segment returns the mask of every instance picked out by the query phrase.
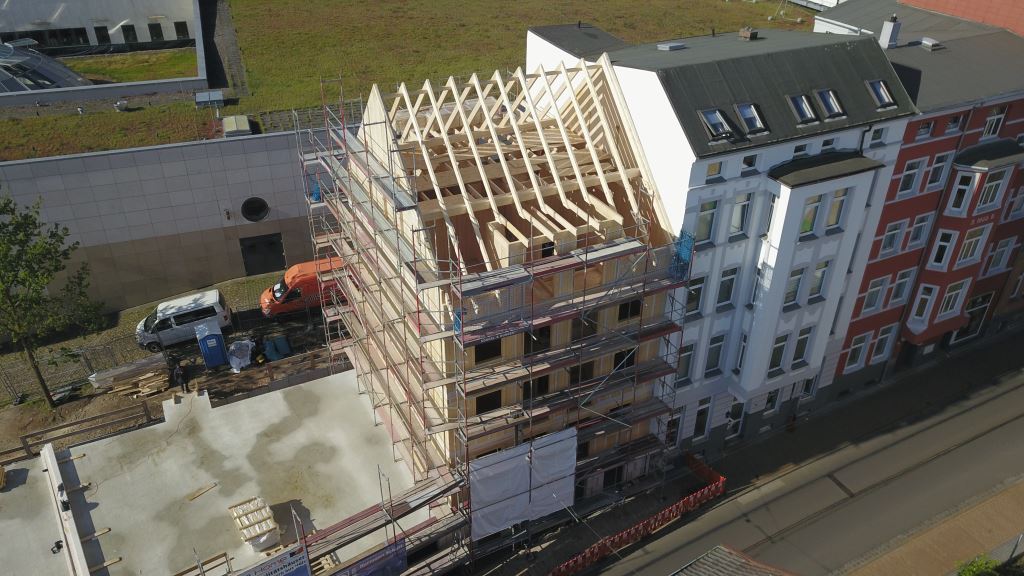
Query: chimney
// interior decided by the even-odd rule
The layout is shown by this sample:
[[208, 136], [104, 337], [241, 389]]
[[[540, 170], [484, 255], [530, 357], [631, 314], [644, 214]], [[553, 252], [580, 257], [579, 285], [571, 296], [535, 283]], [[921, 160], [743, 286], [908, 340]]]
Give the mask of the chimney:
[[887, 49], [896, 47], [898, 43], [898, 36], [901, 25], [895, 13], [888, 20], [884, 22], [879, 39], [879, 44], [883, 49]]
[[749, 41], [758, 39], [758, 31], [748, 26], [747, 27], [741, 28], [739, 32], [739, 36], [741, 39]]

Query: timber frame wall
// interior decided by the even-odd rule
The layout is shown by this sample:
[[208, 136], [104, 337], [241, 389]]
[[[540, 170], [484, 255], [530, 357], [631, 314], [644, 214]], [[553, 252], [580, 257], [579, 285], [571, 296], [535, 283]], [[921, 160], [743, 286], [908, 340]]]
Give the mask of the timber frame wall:
[[[364, 106], [361, 124], [351, 125], [325, 105], [325, 130], [297, 133], [310, 203], [311, 234], [319, 258], [340, 257], [345, 266], [321, 271], [322, 288], [338, 283], [324, 312], [332, 357], [348, 356], [357, 370], [361, 391], [368, 394], [418, 481], [446, 471], [466, 480], [469, 460], [569, 426], [578, 427], [577, 498], [649, 473], [674, 442], [673, 381], [678, 366], [683, 307], [673, 294], [685, 284], [692, 243], [672, 237], [628, 116], [620, 112], [622, 98], [606, 57], [597, 63], [502, 75], [410, 88], [403, 84], [387, 97], [375, 86]], [[452, 502], [467, 512], [465, 492]]]

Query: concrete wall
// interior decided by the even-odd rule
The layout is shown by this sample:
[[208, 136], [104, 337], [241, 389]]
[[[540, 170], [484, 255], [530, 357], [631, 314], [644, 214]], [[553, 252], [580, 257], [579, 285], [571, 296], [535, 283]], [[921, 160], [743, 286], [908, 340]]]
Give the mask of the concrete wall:
[[[281, 232], [288, 264], [312, 258], [300, 167], [290, 132], [223, 140], [215, 140], [136, 149], [0, 163], [0, 190], [25, 206], [41, 198], [43, 219], [68, 226], [72, 240], [82, 243], [75, 257], [90, 264], [94, 296], [104, 301], [109, 310], [122, 309], [245, 274], [238, 238]], [[271, 208], [268, 217], [259, 223], [248, 222], [239, 214], [242, 201], [254, 196], [265, 199]]]
[[76, 1], [58, 0], [8, 0], [0, 3], [0, 32], [73, 28], [85, 28], [92, 46], [97, 44], [94, 28], [98, 26], [107, 26], [112, 44], [125, 42], [120, 26], [127, 24], [134, 25], [139, 42], [151, 41], [148, 23], [161, 23], [165, 39], [175, 39], [174, 22], [185, 21], [189, 24], [190, 37], [197, 38], [199, 32], [197, 4], [192, 0], [80, 0]]
[[[202, 77], [185, 78], [87, 86], [4, 93], [0, 95], [0, 106], [30, 106], [37, 102], [46, 103], [92, 100], [109, 100], [111, 105], [120, 98], [161, 93], [191, 93], [195, 91], [207, 89], [208, 85], [204, 72]], [[197, 47], [197, 53], [201, 52]]]

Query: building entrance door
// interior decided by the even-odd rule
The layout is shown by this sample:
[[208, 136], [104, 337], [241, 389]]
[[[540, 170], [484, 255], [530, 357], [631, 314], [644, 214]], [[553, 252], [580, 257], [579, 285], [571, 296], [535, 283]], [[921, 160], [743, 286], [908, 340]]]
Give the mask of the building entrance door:
[[280, 233], [243, 238], [239, 240], [246, 275], [254, 275], [283, 270], [286, 266], [282, 239]]

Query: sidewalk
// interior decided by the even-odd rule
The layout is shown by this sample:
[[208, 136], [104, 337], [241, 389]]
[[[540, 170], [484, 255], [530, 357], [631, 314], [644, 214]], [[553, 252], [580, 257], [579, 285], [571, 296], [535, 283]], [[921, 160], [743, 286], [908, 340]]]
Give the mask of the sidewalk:
[[849, 576], [887, 576], [898, 574], [906, 576], [947, 574], [960, 564], [995, 548], [1024, 531], [1024, 480], [1014, 484], [898, 544], [895, 548], [849, 572]]
[[[940, 422], [968, 413], [975, 406], [1021, 386], [1008, 383], [1023, 363], [1019, 355], [1019, 335], [1004, 335], [999, 341], [980, 343], [975, 348], [962, 350], [934, 365], [906, 373], [873, 393], [857, 396], [823, 414], [819, 411], [810, 419], [801, 421], [794, 432], [782, 432], [731, 448], [713, 467], [728, 477], [728, 498], [698, 517], [686, 519], [654, 536], [654, 541], [673, 533], [672, 539], [695, 544], [699, 536], [721, 528], [767, 502], [773, 508], [771, 523], [782, 529], [790, 518], [798, 521], [803, 513], [803, 498], [786, 498], [800, 486], [815, 494], [820, 502], [844, 498], [841, 490], [819, 479], [842, 466], [851, 468], [850, 484], [857, 484], [857, 461], [885, 449], [896, 441], [917, 435], [923, 436], [916, 445], [932, 443], [927, 419], [947, 410]], [[636, 519], [654, 512], [683, 494], [671, 485], [662, 490], [628, 499], [625, 505], [564, 529], [537, 548], [533, 559], [518, 556], [482, 572], [490, 574], [543, 574], [596, 540], [631, 526]], [[916, 447], [897, 447], [881, 464], [896, 466], [908, 456], [899, 450], [921, 450]], [[608, 560], [614, 563], [643, 548], [642, 544]], [[633, 572], [628, 561], [622, 567], [605, 565], [610, 572]], [[1002, 390], [991, 386], [1001, 382], [1006, 383]], [[964, 426], [965, 438], [973, 433]], [[879, 465], [871, 463], [873, 475]]]

